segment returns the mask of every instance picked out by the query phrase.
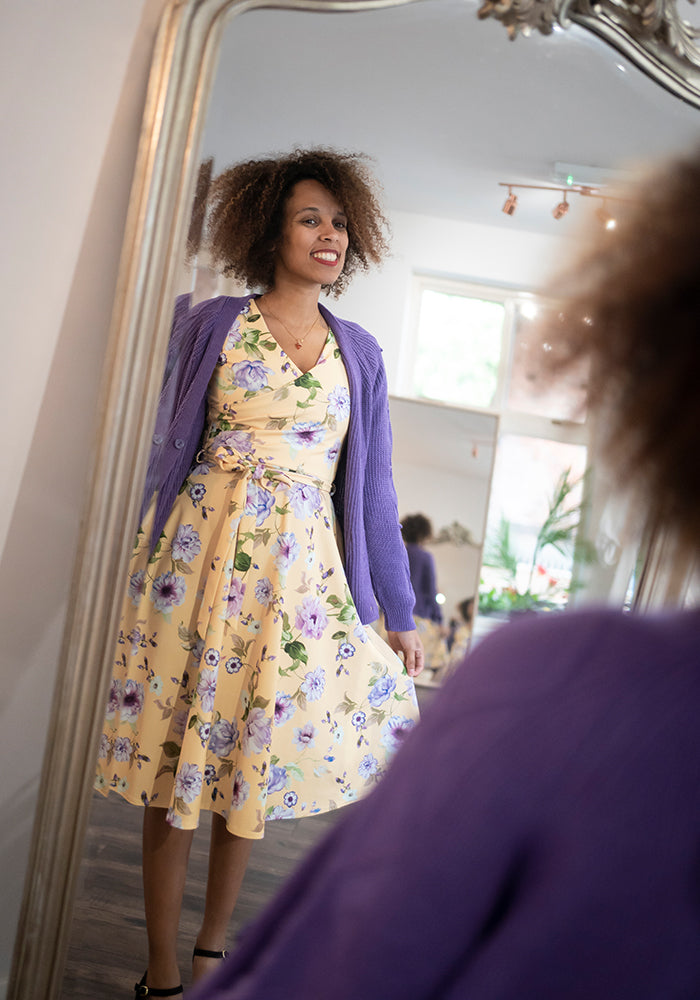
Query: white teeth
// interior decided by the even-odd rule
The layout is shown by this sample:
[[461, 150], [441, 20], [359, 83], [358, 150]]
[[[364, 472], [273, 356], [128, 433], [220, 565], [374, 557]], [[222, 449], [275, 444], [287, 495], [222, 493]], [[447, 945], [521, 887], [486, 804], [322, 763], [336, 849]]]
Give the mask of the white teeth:
[[331, 262], [335, 262], [338, 258], [337, 254], [330, 252], [317, 252], [312, 255], [317, 259], [326, 260]]

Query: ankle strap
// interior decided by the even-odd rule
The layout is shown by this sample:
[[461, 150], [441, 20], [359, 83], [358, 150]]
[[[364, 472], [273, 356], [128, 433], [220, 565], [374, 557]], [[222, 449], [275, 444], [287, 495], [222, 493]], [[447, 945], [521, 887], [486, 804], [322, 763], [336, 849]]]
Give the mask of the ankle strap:
[[201, 957], [224, 960], [228, 956], [228, 952], [226, 949], [217, 951], [200, 948], [195, 945], [193, 952], [193, 957]]

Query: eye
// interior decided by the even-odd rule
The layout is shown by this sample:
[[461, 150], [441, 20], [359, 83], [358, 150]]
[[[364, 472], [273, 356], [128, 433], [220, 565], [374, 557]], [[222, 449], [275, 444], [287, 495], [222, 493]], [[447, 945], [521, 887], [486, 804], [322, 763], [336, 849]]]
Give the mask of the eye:
[[344, 231], [347, 229], [347, 223], [343, 221], [339, 220], [337, 220], [334, 224], [337, 229]]
[[302, 225], [309, 225], [314, 226], [318, 224], [318, 219], [315, 217], [309, 217], [302, 220]]

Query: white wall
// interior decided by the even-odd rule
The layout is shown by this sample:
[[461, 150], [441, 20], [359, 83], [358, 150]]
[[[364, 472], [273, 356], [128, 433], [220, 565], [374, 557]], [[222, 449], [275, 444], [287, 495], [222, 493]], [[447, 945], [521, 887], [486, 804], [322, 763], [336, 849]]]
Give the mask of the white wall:
[[154, 37], [164, 0], [122, 0], [111, 4], [85, 0], [25, 0], [21, 3], [2, 2], [1, 50], [3, 155], [0, 167], [3, 229], [1, 272], [5, 283], [0, 302], [3, 360], [0, 370], [0, 425], [4, 471], [0, 487], [0, 605], [2, 617], [2, 698], [0, 702], [0, 811], [3, 817], [0, 846], [3, 863], [3, 906], [0, 915], [0, 994], [4, 996], [20, 904], [49, 714], [88, 463], [99, 404], [97, 389], [109, 326], [118, 261]]

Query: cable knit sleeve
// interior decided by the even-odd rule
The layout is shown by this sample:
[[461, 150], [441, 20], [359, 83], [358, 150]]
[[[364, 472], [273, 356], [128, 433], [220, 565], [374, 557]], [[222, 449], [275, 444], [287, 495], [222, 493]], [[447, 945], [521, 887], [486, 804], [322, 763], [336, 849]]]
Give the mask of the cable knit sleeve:
[[416, 601], [410, 579], [408, 560], [401, 534], [396, 491], [393, 482], [391, 459], [392, 443], [386, 374], [380, 354], [376, 376], [369, 400], [369, 419], [367, 429], [367, 451], [364, 498], [364, 525], [372, 584], [377, 600], [384, 613], [387, 628], [396, 631], [405, 631], [415, 628], [412, 612]]

